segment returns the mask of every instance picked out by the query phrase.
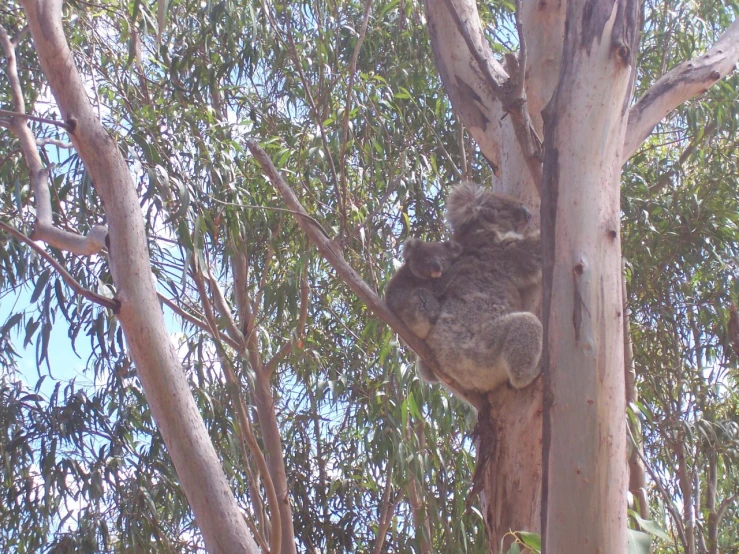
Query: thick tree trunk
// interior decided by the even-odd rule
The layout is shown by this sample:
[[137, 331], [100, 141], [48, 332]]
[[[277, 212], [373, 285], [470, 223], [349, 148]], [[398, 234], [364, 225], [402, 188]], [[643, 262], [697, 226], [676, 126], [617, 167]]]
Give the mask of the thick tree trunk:
[[258, 551], [228, 484], [171, 342], [154, 286], [140, 204], [129, 170], [116, 144], [103, 128], [88, 102], [84, 85], [74, 65], [61, 25], [61, 0], [29, 0], [24, 2], [31, 32], [41, 65], [64, 118], [70, 128], [70, 137], [91, 176], [104, 205], [109, 229], [109, 258], [120, 307], [117, 315], [125, 334], [127, 344], [155, 420], [162, 435], [209, 551], [213, 553], [256, 552]]
[[542, 244], [544, 260], [543, 319], [545, 332], [544, 489], [542, 522], [544, 552], [595, 552], [621, 554], [626, 551], [626, 499], [627, 481], [623, 355], [623, 307], [621, 289], [620, 212], [619, 181], [637, 34], [637, 13], [634, 1], [569, 1], [566, 32], [558, 86], [543, 115], [545, 131], [544, 183], [542, 189]]
[[[487, 429], [480, 434], [491, 440], [488, 462], [483, 469], [481, 498], [491, 552], [498, 552], [502, 538], [511, 531], [540, 531], [541, 486], [542, 384], [538, 382], [523, 391], [501, 388], [489, 396], [489, 411], [481, 412], [479, 425]], [[462, 31], [450, 12], [445, 0], [426, 0], [426, 12], [430, 37], [440, 75], [456, 112], [475, 139], [497, 174], [493, 184], [496, 190], [519, 197], [538, 215], [539, 195], [512, 125], [472, 56]], [[556, 83], [564, 26], [564, 9], [561, 3], [525, 2], [522, 12], [523, 32], [529, 44], [527, 69], [541, 66], [541, 72], [530, 70], [527, 82], [535, 85], [527, 88], [532, 122], [540, 136], [542, 132], [540, 110], [548, 100]], [[494, 58], [483, 35], [475, 2], [471, 0], [452, 0], [451, 4], [460, 16], [474, 44], [481, 49], [502, 81], [508, 77], [503, 68]], [[512, 540], [510, 536], [504, 540], [506, 550]], [[484, 450], [486, 446], [479, 443], [478, 448]]]

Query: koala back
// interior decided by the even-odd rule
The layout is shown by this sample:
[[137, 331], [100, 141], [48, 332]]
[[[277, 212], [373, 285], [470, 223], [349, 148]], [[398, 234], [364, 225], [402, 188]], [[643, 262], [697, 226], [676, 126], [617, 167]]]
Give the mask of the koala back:
[[[454, 275], [445, 292], [438, 319], [429, 332], [426, 341], [435, 355], [442, 370], [454, 378], [462, 388], [472, 391], [488, 392], [509, 380], [515, 385], [525, 383], [535, 369], [528, 366], [537, 365], [541, 350], [541, 326], [536, 317], [526, 311], [524, 292], [531, 287], [537, 287], [541, 277], [541, 269], [538, 232], [524, 232], [531, 216], [527, 208], [518, 200], [486, 190], [472, 183], [463, 183], [453, 189], [448, 202], [448, 218], [452, 227], [454, 240], [462, 245], [462, 253], [453, 266]], [[519, 374], [525, 377], [514, 380], [511, 376]]]

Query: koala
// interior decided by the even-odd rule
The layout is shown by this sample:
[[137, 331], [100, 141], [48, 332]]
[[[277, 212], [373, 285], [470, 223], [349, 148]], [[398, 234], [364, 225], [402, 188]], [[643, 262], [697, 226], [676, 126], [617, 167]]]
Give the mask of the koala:
[[[453, 264], [454, 277], [446, 288], [438, 317], [425, 338], [442, 371], [452, 377], [464, 391], [487, 393], [508, 381], [514, 388], [522, 388], [530, 384], [540, 373], [539, 363], [542, 349], [543, 328], [537, 317], [529, 310], [531, 293], [539, 290], [541, 281], [540, 239], [538, 231], [525, 231], [532, 217], [526, 206], [516, 199], [487, 190], [473, 183], [466, 182], [456, 185], [448, 198], [447, 217], [453, 232], [452, 239], [462, 246], [462, 252]], [[419, 372], [422, 376], [431, 375], [434, 381], [433, 371], [419, 360]]]
[[440, 312], [440, 298], [448, 286], [451, 276], [447, 273], [452, 263], [462, 254], [462, 247], [454, 241], [438, 242], [425, 242], [416, 238], [410, 238], [403, 245], [404, 264], [393, 276], [386, 288], [385, 299], [389, 309], [405, 323], [415, 335], [423, 339], [427, 336], [432, 326], [436, 321]]

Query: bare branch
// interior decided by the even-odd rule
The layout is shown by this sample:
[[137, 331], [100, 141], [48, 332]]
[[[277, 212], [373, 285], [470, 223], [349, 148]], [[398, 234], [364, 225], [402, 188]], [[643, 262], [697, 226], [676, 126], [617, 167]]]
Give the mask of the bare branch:
[[478, 395], [463, 393], [455, 380], [443, 372], [426, 343], [411, 332], [403, 322], [389, 310], [387, 306], [345, 260], [339, 248], [317, 228], [291, 189], [274, 166], [265, 151], [253, 140], [247, 140], [246, 144], [264, 172], [281, 195], [288, 207], [299, 214], [297, 221], [301, 228], [323, 256], [335, 269], [339, 277], [367, 306], [374, 314], [384, 321], [413, 349], [444, 383], [478, 409], [482, 404], [482, 398]]
[[[279, 505], [274, 485], [266, 461], [254, 435], [245, 405], [241, 397], [239, 383], [232, 366], [222, 347], [221, 340], [211, 303], [207, 295], [205, 284], [205, 274], [202, 268], [197, 264], [197, 257], [193, 256], [192, 261], [192, 273], [200, 296], [207, 322], [215, 340], [216, 347], [226, 378], [232, 402], [237, 413], [241, 442], [248, 447], [254, 457], [267, 495], [272, 517], [270, 537], [270, 554], [279, 554], [282, 538], [282, 531], [280, 521]], [[244, 462], [248, 462], [244, 451]]]
[[69, 274], [63, 266], [58, 262], [45, 250], [38, 245], [30, 238], [5, 223], [0, 222], [0, 228], [18, 240], [28, 245], [37, 253], [51, 264], [64, 280], [76, 293], [85, 298], [102, 306], [117, 312], [120, 304], [117, 300], [108, 298], [93, 292], [86, 289]]
[[[226, 322], [226, 331], [233, 342], [241, 345], [245, 344], [243, 335], [237, 326], [220, 287], [212, 272], [208, 271], [208, 277], [211, 293], [213, 296], [214, 304], [220, 315]], [[237, 351], [243, 351], [243, 345]]]
[[658, 79], [630, 110], [623, 152], [623, 162], [627, 161], [637, 150], [658, 123], [670, 112], [692, 97], [700, 95], [722, 78], [733, 71], [739, 57], [739, 19], [736, 19], [720, 38], [704, 55], [682, 63]]
[[52, 145], [64, 149], [69, 149], [73, 148], [73, 144], [70, 142], [66, 142], [55, 139], [47, 138], [45, 139], [37, 140], [37, 146], [42, 147], [48, 145]]
[[[207, 322], [195, 315], [190, 314], [180, 307], [173, 301], [169, 299], [159, 292], [158, 297], [161, 302], [169, 307], [174, 312], [190, 323], [203, 330], [211, 334], [211, 329]], [[236, 351], [240, 351], [239, 345], [227, 336], [221, 336], [221, 340]]]
[[722, 501], [716, 513], [716, 525], [719, 525], [726, 511], [731, 504], [739, 497], [739, 493], [735, 493], [728, 497]]
[[11, 111], [0, 109], [0, 115], [5, 116], [9, 118], [18, 118], [26, 120], [30, 120], [53, 125], [64, 129], [69, 131], [69, 127], [66, 122], [45, 118], [24, 113]]

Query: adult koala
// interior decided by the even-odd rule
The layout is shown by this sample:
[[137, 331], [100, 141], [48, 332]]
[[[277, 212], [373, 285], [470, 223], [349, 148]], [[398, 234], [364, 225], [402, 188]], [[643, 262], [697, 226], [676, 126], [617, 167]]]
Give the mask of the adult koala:
[[[484, 189], [477, 184], [465, 182], [454, 187], [448, 199], [447, 216], [453, 232], [453, 240], [462, 245], [463, 251], [452, 267], [454, 275], [445, 291], [439, 316], [425, 340], [434, 354], [442, 371], [452, 377], [464, 391], [488, 392], [507, 382], [516, 388], [524, 388], [538, 376], [543, 330], [539, 319], [531, 311], [531, 298], [538, 295], [541, 279], [540, 238], [538, 231], [526, 231], [532, 215], [525, 205], [516, 199]], [[419, 373], [428, 381], [436, 380], [432, 371], [419, 359]]]

